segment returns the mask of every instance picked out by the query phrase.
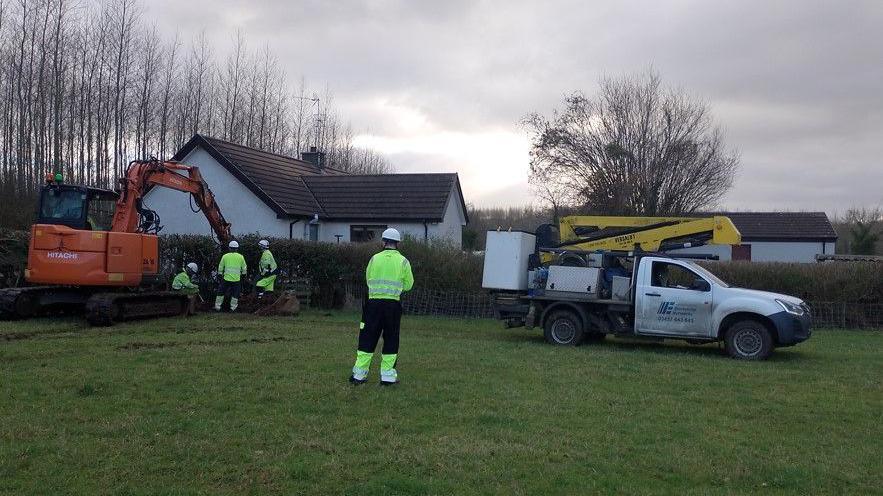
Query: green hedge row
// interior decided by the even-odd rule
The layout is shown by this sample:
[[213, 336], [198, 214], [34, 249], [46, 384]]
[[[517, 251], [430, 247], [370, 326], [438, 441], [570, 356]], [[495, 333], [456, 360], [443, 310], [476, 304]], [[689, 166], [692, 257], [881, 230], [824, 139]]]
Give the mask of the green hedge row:
[[[296, 240], [269, 238], [271, 250], [282, 269], [291, 277], [307, 277], [318, 287], [327, 287], [340, 283], [364, 281], [364, 271], [371, 256], [380, 250], [380, 243], [352, 244], [319, 243]], [[410, 260], [415, 278], [421, 286], [451, 291], [478, 290], [480, 286], [482, 258], [444, 245], [423, 243], [405, 240], [399, 250]], [[186, 262], [193, 261], [199, 264], [201, 274], [206, 275], [217, 268], [217, 264], [222, 253], [216, 241], [204, 236], [180, 235], [161, 236], [160, 257], [163, 262], [162, 272], [170, 276]], [[257, 243], [261, 238], [256, 235], [239, 236], [240, 250], [249, 264], [250, 275], [256, 270], [260, 251]]]
[[883, 263], [859, 262], [789, 263], [754, 262], [708, 262], [702, 264], [716, 275], [731, 285], [794, 295], [809, 301], [883, 303]]
[[[794, 295], [810, 301], [882, 303], [883, 299], [883, 263], [829, 263], [807, 264], [742, 262], [703, 262], [712, 272], [733, 285]], [[309, 278], [313, 282], [321, 301], [330, 301], [332, 292], [346, 283], [362, 283], [365, 265], [371, 256], [379, 250], [379, 244], [330, 244], [271, 238], [271, 248], [278, 262], [288, 276]], [[423, 243], [406, 240], [400, 250], [411, 262], [418, 288], [452, 292], [476, 292], [481, 290], [482, 257], [445, 245]], [[211, 271], [216, 269], [221, 252], [217, 242], [207, 236], [162, 235], [160, 246], [163, 274], [170, 280], [185, 262], [194, 261], [199, 264], [202, 278], [208, 281]], [[18, 231], [0, 231], [0, 279], [4, 286], [19, 283], [26, 260], [28, 232]], [[259, 256], [258, 235], [240, 236], [241, 251], [248, 261], [253, 278]]]

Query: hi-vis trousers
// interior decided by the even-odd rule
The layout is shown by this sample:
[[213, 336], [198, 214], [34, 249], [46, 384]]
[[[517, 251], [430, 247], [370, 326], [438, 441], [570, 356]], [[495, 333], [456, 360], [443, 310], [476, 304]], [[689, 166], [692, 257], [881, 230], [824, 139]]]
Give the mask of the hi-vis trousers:
[[353, 371], [353, 378], [363, 380], [367, 377], [375, 349], [381, 337], [383, 338], [381, 369], [381, 382], [392, 383], [397, 382], [397, 372], [395, 368], [399, 345], [399, 335], [402, 310], [400, 302], [395, 300], [375, 299], [369, 299], [363, 309], [362, 325], [359, 335], [357, 356]]

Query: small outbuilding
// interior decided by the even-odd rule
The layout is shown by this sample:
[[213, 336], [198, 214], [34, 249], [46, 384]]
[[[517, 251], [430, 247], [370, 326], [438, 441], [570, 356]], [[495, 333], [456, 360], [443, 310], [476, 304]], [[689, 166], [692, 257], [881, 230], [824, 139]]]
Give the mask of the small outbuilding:
[[717, 255], [722, 260], [760, 261], [767, 262], [816, 262], [816, 255], [834, 255], [837, 235], [825, 212], [720, 212], [702, 215], [721, 215], [729, 217], [742, 235], [742, 244], [731, 246], [709, 245], [677, 251], [684, 253], [704, 253]]
[[[176, 153], [173, 159], [198, 168], [215, 195], [225, 217], [232, 224], [234, 234], [258, 233], [267, 236], [337, 243], [379, 241], [380, 233], [388, 227], [394, 227], [410, 238], [427, 241], [440, 240], [461, 247], [462, 229], [469, 220], [457, 173], [351, 175], [324, 165], [324, 155], [315, 151], [302, 154], [306, 161], [196, 134]], [[211, 234], [211, 229], [202, 215], [194, 212], [187, 195], [157, 187], [146, 195], [145, 204], [159, 213], [164, 228], [162, 233]]]

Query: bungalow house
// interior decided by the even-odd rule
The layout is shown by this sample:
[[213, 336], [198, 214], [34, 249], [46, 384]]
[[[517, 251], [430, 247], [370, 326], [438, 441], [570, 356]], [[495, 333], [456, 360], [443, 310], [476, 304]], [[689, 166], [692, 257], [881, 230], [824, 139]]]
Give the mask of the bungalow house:
[[[172, 158], [188, 165], [197, 166], [214, 194], [226, 219], [231, 223], [234, 234], [258, 233], [267, 236], [337, 243], [379, 240], [380, 233], [388, 227], [394, 227], [404, 235], [420, 240], [444, 240], [459, 247], [462, 242], [462, 228], [468, 222], [465, 204], [457, 173], [414, 174], [351, 175], [323, 165], [323, 154], [313, 151], [302, 155], [309, 160], [302, 160], [196, 134]], [[201, 213], [195, 212], [188, 196], [163, 188], [156, 188], [145, 195], [145, 204], [159, 213], [164, 228], [162, 233], [211, 234], [211, 229]]]
[[729, 260], [791, 262], [816, 262], [816, 255], [827, 255], [834, 254], [837, 235], [825, 212], [720, 212], [701, 215], [723, 215], [729, 217], [742, 235], [742, 242], [738, 245], [710, 245], [674, 251], [682, 253], [701, 253], [718, 255], [720, 260]]

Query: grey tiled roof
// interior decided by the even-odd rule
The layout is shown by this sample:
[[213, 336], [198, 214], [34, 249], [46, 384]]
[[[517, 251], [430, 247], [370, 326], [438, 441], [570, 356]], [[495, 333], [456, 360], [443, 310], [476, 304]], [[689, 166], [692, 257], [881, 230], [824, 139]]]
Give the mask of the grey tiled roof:
[[364, 219], [400, 219], [438, 221], [443, 219], [450, 194], [460, 189], [454, 187], [458, 181], [457, 175], [449, 173], [437, 174], [397, 174], [330, 176], [304, 176], [303, 179], [316, 198], [326, 216], [333, 218]]
[[837, 239], [837, 235], [827, 216], [824, 212], [715, 212], [714, 215], [721, 215], [729, 217], [740, 232], [744, 241], [783, 240], [833, 241]]
[[197, 134], [174, 156], [174, 160], [181, 160], [196, 147], [201, 147], [279, 215], [289, 217], [310, 217], [319, 213], [320, 218], [339, 219], [439, 221], [443, 219], [449, 196], [456, 191], [465, 215], [465, 203], [460, 192], [457, 174], [407, 174], [351, 175], [328, 167], [320, 168], [309, 162], [282, 155], [276, 154]]

